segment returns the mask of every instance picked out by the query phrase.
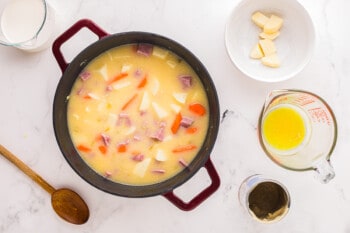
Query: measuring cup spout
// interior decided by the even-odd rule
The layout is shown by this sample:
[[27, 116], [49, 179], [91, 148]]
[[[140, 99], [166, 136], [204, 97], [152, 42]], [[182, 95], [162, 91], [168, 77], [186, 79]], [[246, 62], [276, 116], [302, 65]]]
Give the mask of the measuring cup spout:
[[264, 113], [268, 108], [271, 103], [275, 98], [288, 92], [287, 90], [273, 90], [270, 92], [269, 93], [265, 99], [264, 105], [263, 108]]
[[320, 182], [325, 184], [327, 183], [335, 177], [335, 173], [333, 168], [331, 164], [329, 159], [325, 159], [316, 164], [316, 168], [315, 169], [317, 178], [321, 181]]

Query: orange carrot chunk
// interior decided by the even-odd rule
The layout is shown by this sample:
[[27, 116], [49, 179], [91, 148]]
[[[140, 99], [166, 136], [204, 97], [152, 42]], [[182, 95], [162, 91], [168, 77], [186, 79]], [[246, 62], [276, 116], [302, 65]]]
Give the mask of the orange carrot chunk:
[[124, 110], [136, 99], [137, 95], [137, 94], [133, 95], [128, 101], [129, 102], [127, 102], [123, 105], [122, 110]]
[[202, 116], [206, 114], [206, 110], [204, 106], [198, 103], [194, 103], [189, 105], [189, 110], [196, 114], [200, 116]]
[[106, 154], [107, 152], [107, 147], [103, 145], [102, 145], [98, 147], [99, 151], [103, 154]]
[[193, 134], [197, 132], [198, 130], [198, 128], [196, 127], [190, 127], [186, 129], [186, 133], [189, 134]]
[[145, 76], [138, 85], [137, 88], [143, 88], [147, 83], [147, 76]]
[[85, 146], [81, 144], [77, 146], [77, 149], [82, 152], [89, 152], [92, 150], [90, 148]]
[[112, 83], [124, 78], [128, 76], [128, 73], [121, 73], [115, 76], [115, 77], [108, 81], [108, 85], [112, 84]]
[[117, 149], [119, 153], [122, 153], [126, 152], [127, 149], [126, 144], [119, 144]]
[[172, 152], [175, 153], [180, 153], [189, 151], [193, 150], [197, 148], [197, 146], [192, 144], [188, 144], [190, 145], [181, 146], [173, 149]]
[[171, 127], [171, 130], [173, 134], [176, 134], [181, 124], [182, 116], [180, 112], [176, 115], [176, 116]]

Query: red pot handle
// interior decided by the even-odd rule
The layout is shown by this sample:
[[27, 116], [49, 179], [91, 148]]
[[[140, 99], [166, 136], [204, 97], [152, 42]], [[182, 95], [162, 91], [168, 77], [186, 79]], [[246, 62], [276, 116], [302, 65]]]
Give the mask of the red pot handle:
[[220, 184], [220, 179], [216, 170], [212, 162], [209, 158], [204, 167], [205, 167], [210, 177], [212, 182], [211, 185], [206, 188], [200, 193], [196, 196], [190, 201], [186, 203], [177, 196], [175, 195], [173, 191], [164, 194], [162, 195], [166, 198], [176, 206], [182, 210], [187, 211], [193, 210], [195, 208], [199, 205], [211, 195], [219, 188]]
[[66, 31], [57, 38], [54, 42], [52, 47], [52, 51], [63, 73], [65, 71], [69, 64], [65, 59], [61, 51], [61, 46], [83, 28], [85, 27], [89, 29], [99, 37], [100, 40], [102, 38], [108, 35], [110, 35], [102, 29], [89, 19], [82, 19], [77, 22], [73, 25]]

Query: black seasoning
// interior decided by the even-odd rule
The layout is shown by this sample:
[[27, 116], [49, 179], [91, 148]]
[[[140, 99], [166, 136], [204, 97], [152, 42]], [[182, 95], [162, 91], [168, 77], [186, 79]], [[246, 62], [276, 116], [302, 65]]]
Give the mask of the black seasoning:
[[286, 193], [284, 189], [279, 185], [275, 183], [271, 182], [262, 182], [255, 187], [251, 192], [248, 198], [249, 208], [256, 216], [258, 218], [262, 220], [267, 219], [274, 218], [281, 215], [285, 212], [284, 210], [288, 208], [288, 198]]

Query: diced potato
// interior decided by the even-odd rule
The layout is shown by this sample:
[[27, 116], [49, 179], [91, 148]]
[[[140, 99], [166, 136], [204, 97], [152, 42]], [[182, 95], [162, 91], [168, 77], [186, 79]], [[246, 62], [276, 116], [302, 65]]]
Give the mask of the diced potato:
[[81, 119], [79, 118], [81, 117], [77, 114], [75, 114], [71, 115], [77, 120]]
[[107, 65], [105, 65], [98, 71], [100, 72], [102, 76], [105, 81], [108, 81], [109, 78], [108, 73]]
[[165, 50], [159, 47], [155, 46], [153, 49], [153, 55], [162, 59], [165, 59], [169, 52], [167, 51], [169, 50]]
[[259, 35], [260, 38], [263, 39], [268, 39], [273, 40], [277, 38], [280, 34], [280, 33], [278, 30], [277, 32], [270, 34], [264, 33], [266, 32], [261, 32]]
[[181, 110], [181, 106], [180, 106], [176, 104], [172, 103], [173, 104], [170, 104], [171, 109], [176, 113], [179, 113]]
[[176, 98], [174, 99], [180, 103], [185, 104], [186, 102], [187, 97], [187, 93], [181, 92], [177, 93], [173, 93], [173, 97]]
[[167, 63], [171, 68], [175, 68], [176, 67], [178, 63], [176, 61], [168, 60]]
[[133, 134], [136, 130], [136, 126], [130, 126], [132, 127], [128, 127], [123, 133], [123, 135], [127, 135], [126, 136]]
[[264, 65], [274, 68], [276, 68], [280, 66], [280, 60], [278, 56], [276, 55], [278, 54], [271, 54], [271, 55], [263, 57], [261, 60]]
[[133, 172], [135, 174], [139, 176], [139, 177], [143, 177], [145, 174], [148, 168], [151, 161], [151, 159], [149, 158], [147, 158], [142, 161], [136, 164], [134, 169]]
[[121, 73], [127, 73], [129, 70], [130, 72], [130, 70], [132, 66], [131, 64], [123, 64], [121, 69]]
[[250, 53], [250, 57], [254, 59], [259, 59], [263, 57], [264, 55], [260, 47], [259, 43], [257, 43], [252, 49]]
[[148, 92], [144, 92], [139, 108], [139, 111], [143, 112], [144, 111], [148, 110], [148, 109], [150, 105], [150, 101], [151, 103], [150, 98]]
[[98, 100], [101, 98], [99, 96], [93, 93], [89, 93], [87, 94], [91, 99]]
[[156, 78], [152, 79], [154, 80], [153, 85], [152, 83], [151, 91], [154, 97], [158, 92], [160, 87], [160, 85], [159, 80]]
[[109, 113], [107, 123], [109, 127], [115, 126], [118, 118], [116, 114], [112, 113]]
[[271, 16], [264, 26], [263, 29], [264, 32], [268, 34], [272, 34], [277, 32], [278, 31], [279, 31], [283, 24], [283, 20], [282, 18], [275, 15], [271, 15]]
[[131, 85], [131, 82], [129, 81], [119, 81], [112, 85], [113, 89], [117, 90], [127, 87]]
[[163, 140], [163, 142], [165, 142], [169, 141], [173, 139], [173, 136], [171, 135], [167, 135]]
[[167, 157], [164, 151], [160, 149], [158, 149], [155, 156], [155, 159], [160, 162], [163, 162], [167, 160]]
[[168, 112], [162, 108], [162, 107], [157, 104], [158, 103], [153, 102], [152, 105], [154, 110], [159, 118], [162, 119], [168, 116]]
[[268, 56], [272, 54], [276, 53], [276, 51], [277, 51], [275, 46], [272, 40], [268, 39], [262, 39], [264, 40], [259, 40], [259, 44], [261, 48], [264, 55], [264, 56]]
[[266, 23], [269, 19], [269, 18], [262, 13], [258, 11], [254, 13], [251, 18], [254, 23], [261, 28], [263, 28]]

